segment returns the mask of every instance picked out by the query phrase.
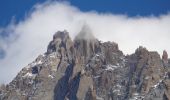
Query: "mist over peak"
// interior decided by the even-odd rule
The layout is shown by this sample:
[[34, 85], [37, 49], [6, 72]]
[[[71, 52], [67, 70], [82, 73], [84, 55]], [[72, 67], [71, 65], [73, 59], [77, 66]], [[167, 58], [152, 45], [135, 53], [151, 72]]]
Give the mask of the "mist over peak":
[[90, 28], [91, 27], [86, 24], [84, 24], [81, 29], [81, 30], [75, 38], [76, 39], [81, 39], [90, 40], [94, 40], [95, 38], [93, 34], [92, 29]]

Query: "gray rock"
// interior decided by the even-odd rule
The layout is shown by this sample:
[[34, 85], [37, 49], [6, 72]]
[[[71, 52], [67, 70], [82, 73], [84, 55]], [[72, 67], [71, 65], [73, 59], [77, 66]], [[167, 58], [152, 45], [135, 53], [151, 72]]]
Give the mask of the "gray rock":
[[0, 100], [170, 100], [170, 67], [165, 67], [163, 61], [168, 59], [165, 52], [164, 54], [162, 60], [157, 52], [149, 51], [145, 47], [140, 47], [136, 50], [134, 54], [129, 55], [125, 56], [122, 51], [119, 50], [117, 43], [111, 42], [105, 42], [103, 43], [97, 40], [91, 33], [90, 29], [86, 25], [77, 37], [72, 41], [67, 31], [60, 31], [53, 35], [53, 40], [49, 44], [47, 48], [47, 52], [42, 55], [38, 56], [36, 60], [24, 67], [13, 80], [13, 81], [6, 85], [5, 88], [0, 88]]

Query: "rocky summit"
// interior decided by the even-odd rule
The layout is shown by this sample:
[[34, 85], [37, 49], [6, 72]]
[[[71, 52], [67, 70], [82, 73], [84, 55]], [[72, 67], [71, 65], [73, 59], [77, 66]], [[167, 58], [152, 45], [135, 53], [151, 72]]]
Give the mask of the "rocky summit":
[[165, 50], [163, 52], [162, 59], [157, 52], [149, 51], [145, 48], [140, 46], [133, 54], [129, 55], [124, 55], [122, 51], [120, 51], [117, 43], [113, 42], [102, 42], [96, 39], [92, 34], [87, 31], [82, 31], [76, 36], [74, 40], [71, 39], [67, 31], [59, 31], [54, 34], [53, 39], [49, 44], [47, 50], [43, 55], [39, 55], [34, 61], [23, 68], [13, 80], [13, 81], [6, 85], [1, 86], [0, 91], [0, 100], [170, 100], [170, 61], [168, 58], [168, 54]]

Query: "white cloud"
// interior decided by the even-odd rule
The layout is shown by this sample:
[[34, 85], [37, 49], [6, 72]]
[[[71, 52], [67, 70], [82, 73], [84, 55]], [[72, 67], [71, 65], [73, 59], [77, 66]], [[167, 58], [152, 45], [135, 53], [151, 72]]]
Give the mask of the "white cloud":
[[44, 4], [36, 5], [34, 10], [28, 14], [25, 20], [21, 21], [17, 24], [9, 24], [8, 28], [0, 29], [12, 33], [9, 38], [0, 40], [1, 47], [6, 50], [6, 58], [0, 60], [0, 83], [4, 82], [6, 83], [12, 80], [21, 69], [36, 58], [40, 54], [44, 53], [49, 42], [52, 38], [53, 35], [56, 31], [65, 29], [69, 31], [72, 38], [79, 32], [84, 23], [88, 24], [91, 28], [94, 35], [101, 40], [106, 41], [114, 41], [118, 43], [120, 48], [125, 54], [134, 52], [136, 48], [140, 45], [147, 47], [150, 50], [155, 50], [161, 53], [165, 49], [170, 53], [170, 48], [168, 43], [170, 43], [170, 14], [164, 15], [157, 17], [152, 16], [148, 17], [136, 17], [130, 18], [125, 15], [120, 15], [108, 14], [93, 12], [83, 12], [67, 3], [49, 2]]

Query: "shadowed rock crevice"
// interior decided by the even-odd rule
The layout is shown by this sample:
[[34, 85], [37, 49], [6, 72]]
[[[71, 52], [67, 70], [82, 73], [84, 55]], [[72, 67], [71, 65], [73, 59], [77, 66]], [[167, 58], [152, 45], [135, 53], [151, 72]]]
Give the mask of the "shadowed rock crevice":
[[81, 72], [78, 72], [76, 76], [72, 79], [70, 79], [72, 75], [73, 71], [74, 64], [72, 64], [68, 66], [66, 70], [65, 74], [58, 82], [55, 88], [54, 93], [54, 100], [65, 100], [63, 99], [68, 98], [70, 100], [77, 100], [77, 96], [76, 96], [79, 86], [81, 76]]
[[66, 71], [65, 70], [65, 75], [60, 79], [59, 80], [56, 86], [55, 85], [54, 94], [54, 100], [64, 100], [69, 90], [69, 80], [72, 75], [73, 72], [73, 68], [75, 64], [74, 65], [74, 61], [73, 63], [68, 65]]
[[79, 72], [71, 81], [69, 85], [69, 92], [67, 98], [70, 100], [77, 100], [77, 96], [76, 96], [79, 86], [81, 76], [81, 72]]

